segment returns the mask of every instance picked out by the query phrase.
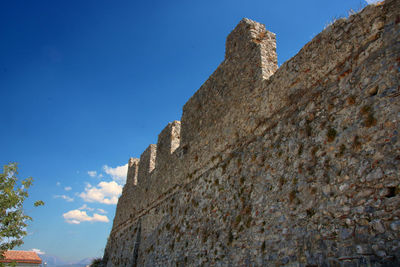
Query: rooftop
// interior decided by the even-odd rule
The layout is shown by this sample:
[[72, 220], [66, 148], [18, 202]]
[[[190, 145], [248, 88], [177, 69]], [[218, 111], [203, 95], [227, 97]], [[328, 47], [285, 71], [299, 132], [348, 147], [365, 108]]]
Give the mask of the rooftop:
[[41, 264], [42, 262], [41, 258], [40, 258], [36, 252], [30, 251], [7, 251], [3, 253], [4, 258], [0, 260], [0, 262], [12, 262], [14, 261], [18, 263], [28, 263]]

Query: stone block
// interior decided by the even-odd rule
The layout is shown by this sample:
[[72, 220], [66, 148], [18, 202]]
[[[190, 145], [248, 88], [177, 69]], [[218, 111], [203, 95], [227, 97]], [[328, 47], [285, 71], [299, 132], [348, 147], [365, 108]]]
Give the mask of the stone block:
[[149, 177], [151, 172], [153, 171], [155, 167], [156, 153], [156, 148], [157, 148], [155, 144], [152, 144], [148, 146], [148, 147], [141, 155], [139, 163], [137, 184], [140, 186], [142, 183], [144, 181]]

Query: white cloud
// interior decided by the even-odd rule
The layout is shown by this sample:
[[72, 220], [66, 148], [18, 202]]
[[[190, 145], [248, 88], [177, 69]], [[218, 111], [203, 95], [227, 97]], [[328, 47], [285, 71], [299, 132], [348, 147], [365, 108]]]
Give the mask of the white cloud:
[[381, 0], [367, 0], [365, 1], [369, 4], [372, 4], [377, 3], [383, 1]]
[[80, 193], [79, 196], [84, 200], [87, 202], [96, 202], [106, 204], [117, 204], [119, 195], [121, 194], [122, 190], [122, 186], [118, 184], [114, 181], [108, 182], [102, 181], [95, 187], [94, 187], [89, 184], [86, 185], [85, 192]]
[[46, 253], [44, 252], [39, 249], [34, 248], [30, 250], [34, 252], [36, 252], [38, 255], [42, 255]]
[[128, 163], [124, 165], [115, 167], [116, 168], [109, 167], [108, 165], [104, 165], [103, 168], [104, 172], [112, 177], [112, 179], [120, 183], [125, 183], [127, 174], [128, 167]]
[[90, 177], [96, 177], [97, 176], [97, 172], [95, 171], [89, 171], [87, 172]]
[[68, 196], [64, 195], [54, 195], [54, 198], [60, 198], [66, 200], [68, 202], [73, 202], [74, 200], [74, 199]]
[[100, 174], [99, 173], [98, 178], [103, 178], [103, 174]]
[[99, 208], [98, 208], [97, 211], [100, 213], [105, 214], [108, 212], [103, 209]]
[[59, 186], [62, 184], [59, 182], [57, 182], [56, 185]]
[[109, 220], [107, 216], [94, 213], [92, 217], [85, 212], [87, 211], [82, 211], [78, 209], [75, 209], [63, 214], [63, 216], [66, 222], [72, 224], [79, 224], [86, 221], [89, 222], [109, 222]]
[[82, 210], [94, 211], [94, 208], [91, 208], [86, 205], [88, 204], [84, 204], [84, 205], [77, 209]]
[[73, 188], [69, 186], [68, 186], [64, 188], [66, 190], [64, 191], [69, 191]]

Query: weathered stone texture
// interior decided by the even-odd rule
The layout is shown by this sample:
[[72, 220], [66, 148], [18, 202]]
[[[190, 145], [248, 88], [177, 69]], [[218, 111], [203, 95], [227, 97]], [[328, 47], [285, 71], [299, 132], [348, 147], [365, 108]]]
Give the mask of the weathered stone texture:
[[170, 164], [171, 158], [172, 153], [179, 147], [180, 143], [180, 129], [181, 125], [179, 121], [175, 121], [168, 124], [162, 131], [159, 135], [158, 139], [157, 146], [156, 160], [155, 165], [158, 170], [165, 168], [164, 164]]
[[127, 178], [126, 182], [125, 187], [129, 187], [136, 186], [138, 182], [137, 179], [138, 175], [139, 159], [134, 158], [130, 158], [129, 162], [128, 163], [128, 167]]
[[152, 144], [148, 146], [148, 147], [142, 154], [140, 158], [138, 170], [138, 184], [140, 185], [144, 184], [147, 179], [149, 179], [150, 176], [155, 167], [155, 162], [157, 146], [154, 144]]
[[[295, 56], [276, 70], [275, 37], [260, 24], [247, 19], [242, 20], [227, 38], [225, 59], [205, 83], [184, 106], [181, 122], [173, 122], [162, 131], [157, 142], [144, 152], [139, 163], [138, 185], [126, 186], [118, 204], [113, 227], [105, 250], [104, 261], [107, 266], [367, 266], [400, 266], [400, 142], [399, 135], [400, 107], [399, 103], [400, 91], [400, 1], [388, 0], [382, 4], [367, 7], [359, 13], [335, 22], [312, 40]], [[134, 169], [129, 168], [127, 183], [131, 184]]]

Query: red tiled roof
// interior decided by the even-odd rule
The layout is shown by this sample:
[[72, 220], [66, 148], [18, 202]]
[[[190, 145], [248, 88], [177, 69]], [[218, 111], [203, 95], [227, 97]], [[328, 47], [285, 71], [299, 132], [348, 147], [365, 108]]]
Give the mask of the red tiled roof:
[[2, 259], [0, 259], [0, 262], [14, 262], [14, 261], [18, 263], [27, 263], [40, 264], [43, 262], [42, 261], [36, 252], [30, 251], [5, 251], [3, 255], [5, 257]]

